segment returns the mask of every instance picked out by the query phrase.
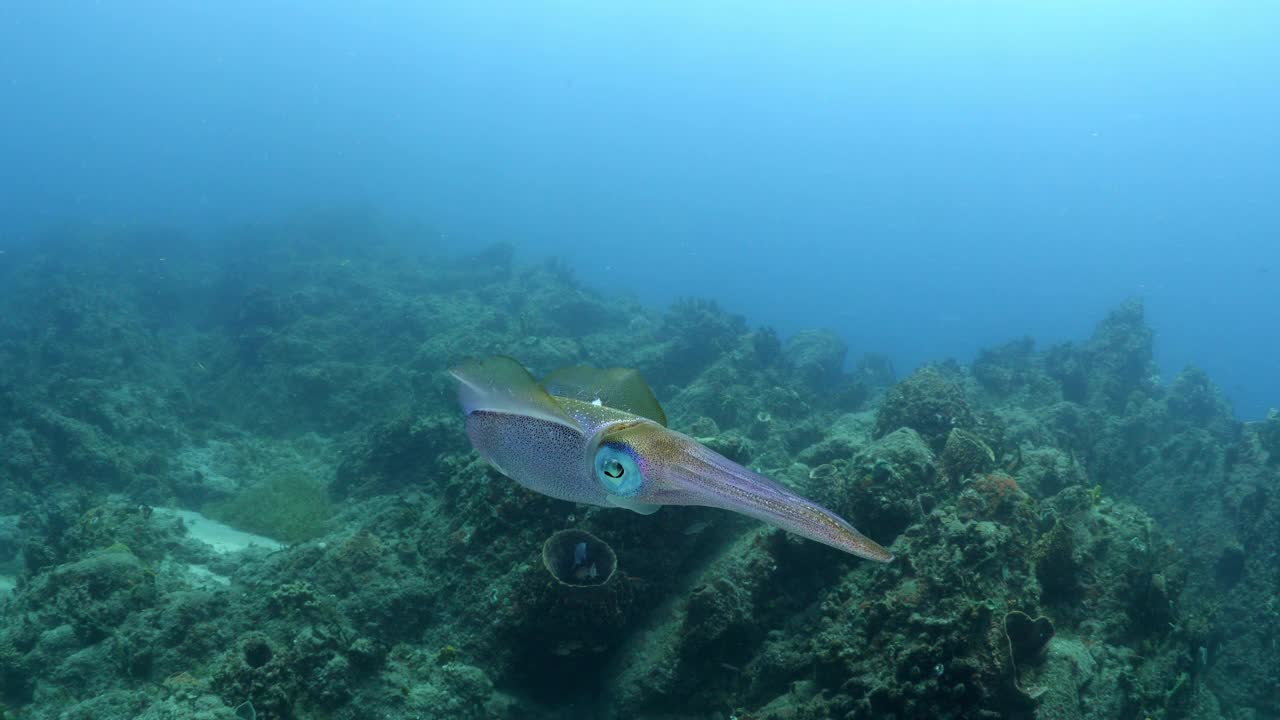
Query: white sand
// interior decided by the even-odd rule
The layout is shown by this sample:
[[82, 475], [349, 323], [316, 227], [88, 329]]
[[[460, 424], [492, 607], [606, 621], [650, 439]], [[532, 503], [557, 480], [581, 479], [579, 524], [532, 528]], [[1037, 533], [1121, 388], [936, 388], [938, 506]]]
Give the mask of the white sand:
[[257, 547], [273, 550], [284, 548], [284, 544], [271, 538], [242, 531], [192, 511], [161, 508], [156, 508], [154, 512], [166, 514], [181, 518], [187, 526], [189, 536], [211, 546], [216, 552], [226, 554], [238, 552], [251, 547]]
[[0, 594], [7, 594], [16, 588], [16, 579], [12, 577], [4, 575], [0, 575]]
[[214, 572], [204, 565], [196, 564], [189, 564], [187, 567], [192, 576], [192, 580], [196, 586], [206, 586], [210, 585], [221, 586], [225, 586], [229, 585], [231, 581], [229, 577]]

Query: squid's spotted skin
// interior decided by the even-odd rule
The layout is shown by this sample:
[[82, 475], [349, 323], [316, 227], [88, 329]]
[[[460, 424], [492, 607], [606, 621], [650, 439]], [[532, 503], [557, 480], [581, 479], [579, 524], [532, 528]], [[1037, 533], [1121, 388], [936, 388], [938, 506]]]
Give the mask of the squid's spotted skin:
[[665, 427], [666, 417], [653, 394], [634, 370], [570, 367], [551, 374], [540, 385], [517, 361], [506, 357], [492, 357], [450, 371], [460, 381], [460, 400], [466, 415], [467, 432], [475, 449], [501, 472], [526, 487], [552, 497], [592, 505], [621, 507], [648, 514], [665, 505], [695, 505], [716, 507], [747, 515], [788, 531], [868, 559], [887, 562], [894, 556], [829, 510], [699, 444], [695, 439]]

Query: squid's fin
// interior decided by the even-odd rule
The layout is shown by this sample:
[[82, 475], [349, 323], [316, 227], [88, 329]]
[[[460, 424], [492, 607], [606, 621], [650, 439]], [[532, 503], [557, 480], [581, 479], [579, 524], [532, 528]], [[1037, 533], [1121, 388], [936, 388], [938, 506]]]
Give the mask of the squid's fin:
[[532, 376], [519, 362], [507, 356], [495, 356], [470, 362], [449, 371], [459, 382], [459, 400], [465, 412], [486, 411], [528, 416], [576, 428], [577, 424], [562, 407]]
[[667, 418], [655, 395], [636, 370], [627, 368], [614, 368], [600, 369], [579, 365], [556, 370], [542, 380], [542, 385], [550, 394], [567, 397], [585, 402], [598, 402], [602, 405], [646, 418], [666, 426]]

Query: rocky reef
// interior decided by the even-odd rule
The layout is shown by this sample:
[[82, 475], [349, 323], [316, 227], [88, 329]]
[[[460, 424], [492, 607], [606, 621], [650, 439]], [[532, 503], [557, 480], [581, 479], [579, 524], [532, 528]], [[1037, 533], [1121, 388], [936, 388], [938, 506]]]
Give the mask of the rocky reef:
[[[937, 718], [1280, 718], [1280, 506], [1280, 417], [1241, 424], [1209, 377], [1194, 367], [1162, 382], [1139, 301], [1117, 307], [1087, 340], [1038, 350], [1029, 337], [982, 353], [970, 366], [945, 360], [898, 379], [880, 355], [854, 357], [834, 334], [811, 330], [784, 340], [707, 300], [684, 300], [661, 312], [580, 286], [561, 262], [523, 262], [503, 243], [461, 257], [431, 245], [427, 233], [352, 214], [310, 218], [204, 241], [169, 232], [70, 230], [5, 255], [0, 305], [0, 717], [112, 719], [621, 718], [751, 720]], [[539, 374], [573, 363], [637, 367], [662, 399], [673, 427], [829, 506], [898, 555], [891, 564], [872, 564], [716, 509], [668, 507], [653, 516], [569, 504], [526, 491], [479, 460], [468, 446], [446, 368], [471, 356], [513, 355]]]

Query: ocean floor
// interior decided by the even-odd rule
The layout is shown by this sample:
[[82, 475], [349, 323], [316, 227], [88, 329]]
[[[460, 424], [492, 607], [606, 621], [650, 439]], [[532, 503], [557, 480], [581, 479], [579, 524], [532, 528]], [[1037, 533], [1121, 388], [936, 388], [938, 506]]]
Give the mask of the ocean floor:
[[[1139, 298], [1116, 306], [1087, 338], [1044, 348], [1019, 338], [964, 363], [947, 359], [901, 374], [882, 356], [815, 329], [785, 339], [708, 300], [689, 299], [659, 310], [582, 286], [562, 262], [517, 260], [513, 246], [497, 243], [461, 257], [432, 246], [421, 231], [341, 213], [256, 228], [206, 242], [171, 233], [67, 229], [33, 247], [8, 249], [0, 276], [0, 716], [42, 720], [139, 720], [624, 719], [1144, 718], [1257, 720], [1280, 717], [1280, 571], [1280, 416], [1241, 424], [1211, 378], [1192, 366], [1163, 383]], [[525, 490], [480, 460], [468, 444], [448, 367], [493, 353], [515, 357], [539, 377], [568, 364], [639, 368], [675, 429], [833, 509], [897, 556], [891, 564], [872, 563], [721, 510], [669, 506], [652, 515], [567, 503]], [[565, 537], [610, 560], [613, 572], [597, 585], [569, 586], [550, 571]]]

